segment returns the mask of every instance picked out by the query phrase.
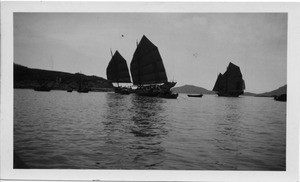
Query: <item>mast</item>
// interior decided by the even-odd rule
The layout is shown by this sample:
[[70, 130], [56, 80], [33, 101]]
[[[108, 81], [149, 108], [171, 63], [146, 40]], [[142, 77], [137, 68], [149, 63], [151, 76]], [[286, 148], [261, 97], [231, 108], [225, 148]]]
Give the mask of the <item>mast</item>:
[[[138, 82], [139, 86], [143, 85], [141, 83], [141, 70], [140, 61], [138, 61]], [[136, 42], [137, 48], [138, 50], [138, 39]], [[139, 59], [139, 51], [137, 54], [137, 59]]]
[[111, 57], [113, 57], [113, 54], [111, 49], [110, 48]]

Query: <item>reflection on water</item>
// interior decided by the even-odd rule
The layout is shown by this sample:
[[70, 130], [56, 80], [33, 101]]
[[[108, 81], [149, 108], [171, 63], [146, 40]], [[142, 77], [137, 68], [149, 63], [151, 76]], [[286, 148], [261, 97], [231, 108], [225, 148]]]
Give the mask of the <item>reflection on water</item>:
[[149, 169], [159, 167], [163, 163], [164, 159], [163, 153], [164, 149], [161, 145], [162, 141], [162, 137], [167, 134], [167, 130], [164, 127], [164, 118], [159, 114], [164, 111], [161, 105], [165, 101], [160, 98], [147, 97], [147, 98], [135, 95], [134, 94], [131, 102], [133, 106], [129, 109], [134, 113], [131, 118], [132, 124], [130, 129], [130, 133], [134, 134], [135, 138], [129, 143], [129, 147], [132, 151], [132, 155], [134, 158], [133, 162], [144, 166]]
[[214, 139], [214, 144], [218, 150], [215, 151], [221, 154], [218, 155], [222, 155], [222, 158], [218, 158], [216, 161], [220, 168], [226, 167], [228, 169], [234, 169], [234, 170], [238, 169], [238, 165], [232, 163], [231, 161], [236, 160], [239, 156], [239, 142], [241, 135], [240, 131], [241, 127], [242, 111], [242, 102], [245, 100], [242, 98], [224, 98], [223, 112], [217, 115], [217, 119], [215, 123], [215, 133], [216, 135]]
[[147, 98], [134, 95], [132, 101], [132, 105], [131, 109], [134, 113], [132, 116], [133, 126], [131, 129], [131, 133], [132, 133], [137, 137], [160, 137], [161, 135], [165, 135], [167, 131], [163, 128], [164, 124], [164, 118], [160, 117], [160, 113], [164, 111], [161, 105], [164, 100], [160, 98], [155, 98], [151, 97]]
[[[106, 110], [103, 114], [104, 133], [105, 137], [103, 138], [104, 144], [102, 147], [98, 148], [99, 151], [108, 151], [105, 153], [105, 164], [110, 166], [110, 168], [127, 169], [133, 168], [137, 169], [141, 168], [152, 168], [157, 166], [164, 161], [161, 154], [165, 149], [161, 146], [161, 136], [166, 134], [166, 129], [163, 128], [164, 124], [163, 119], [160, 115], [160, 112], [164, 112], [161, 106], [164, 100], [156, 98], [146, 98], [133, 95], [122, 95], [111, 93], [107, 93], [105, 98], [106, 102]], [[99, 162], [96, 164], [101, 168], [108, 168]], [[117, 162], [112, 162], [117, 158], [118, 158]]]
[[244, 97], [236, 98], [225, 98], [206, 95], [200, 99], [195, 99], [182, 96], [174, 100], [138, 96], [134, 94], [126, 95], [121, 95], [113, 93], [96, 93], [80, 94], [75, 92], [69, 93], [61, 91], [52, 91], [48, 93], [35, 92], [31, 90], [22, 90], [14, 89], [14, 151], [18, 156], [29, 168], [42, 169], [46, 168], [57, 169], [167, 169], [194, 170], [285, 170], [286, 135], [286, 103], [276, 102], [269, 98]]

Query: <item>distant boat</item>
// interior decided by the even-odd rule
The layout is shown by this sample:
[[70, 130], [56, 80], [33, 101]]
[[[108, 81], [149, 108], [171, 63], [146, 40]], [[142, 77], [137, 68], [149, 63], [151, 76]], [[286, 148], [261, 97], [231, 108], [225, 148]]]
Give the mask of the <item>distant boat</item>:
[[186, 96], [191, 97], [200, 97], [200, 98], [204, 95], [202, 94], [189, 94]]
[[79, 82], [79, 86], [77, 92], [80, 93], [88, 93], [90, 90], [88, 87], [84, 86], [83, 81], [83, 76], [80, 72], [79, 74], [80, 78]]
[[213, 90], [214, 91], [219, 95], [217, 96], [233, 97], [237, 97], [240, 95], [244, 94], [245, 87], [245, 83], [242, 77], [242, 75], [239, 67], [230, 62], [225, 73], [223, 74], [220, 73], [218, 76], [215, 84]]
[[168, 82], [166, 73], [163, 62], [158, 49], [144, 34], [140, 42], [139, 42], [135, 51], [130, 65], [130, 69], [133, 81], [133, 85], [137, 85], [137, 89], [135, 91], [136, 94], [142, 96], [156, 97], [158, 96], [164, 98], [177, 98], [179, 94], [174, 94], [169, 90], [175, 86], [176, 82]]
[[34, 87], [33, 89], [36, 91], [40, 91], [47, 92], [51, 91], [54, 85], [53, 83], [45, 83], [39, 86]]
[[126, 94], [128, 94], [127, 95], [131, 93], [130, 88], [124, 87], [119, 86], [119, 83], [131, 83], [131, 81], [128, 68], [126, 61], [117, 50], [112, 57], [108, 65], [106, 70], [107, 80], [111, 81], [113, 83], [117, 83], [117, 87], [114, 87], [114, 89], [115, 93]]
[[276, 96], [275, 95], [274, 100], [279, 101], [287, 101], [287, 94], [281, 94], [283, 95]]
[[51, 91], [52, 87], [47, 86], [43, 85], [43, 86], [34, 87], [35, 92], [36, 91], [40, 91], [47, 92]]
[[178, 93], [172, 93], [170, 90], [169, 92], [161, 93], [160, 92], [158, 96], [162, 98], [176, 99], [178, 97]]

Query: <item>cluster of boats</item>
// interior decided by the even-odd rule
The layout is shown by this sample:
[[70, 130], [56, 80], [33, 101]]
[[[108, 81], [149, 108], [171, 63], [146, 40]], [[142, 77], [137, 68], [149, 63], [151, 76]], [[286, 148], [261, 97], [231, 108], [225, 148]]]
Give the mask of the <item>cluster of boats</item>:
[[[113, 54], [111, 59], [106, 69], [107, 80], [114, 84], [114, 91], [115, 93], [127, 95], [133, 93], [141, 96], [156, 97], [177, 99], [179, 93], [172, 93], [171, 88], [175, 86], [177, 82], [169, 82], [167, 76], [166, 71], [158, 49], [144, 34], [137, 46], [130, 64], [130, 71], [128, 68], [126, 61], [118, 51]], [[245, 82], [239, 67], [236, 65], [230, 62], [226, 70], [223, 74], [219, 73], [213, 89], [218, 96], [229, 97], [237, 97], [240, 95], [244, 94], [245, 86]], [[77, 91], [80, 93], [86, 93], [90, 91], [90, 89], [83, 86], [82, 79], [82, 75], [80, 74], [79, 86]], [[45, 86], [35, 88], [36, 91], [49, 91], [52, 89]], [[286, 94], [284, 95], [274, 97], [275, 100], [280, 101], [286, 101]], [[204, 94], [189, 94], [188, 97], [196, 97], [201, 98]], [[123, 86], [119, 85], [125, 83], [130, 84], [132, 83], [135, 88]], [[71, 92], [74, 90], [70, 88], [66, 91]], [[129, 71], [131, 75], [130, 77]]]
[[[174, 94], [170, 89], [175, 86], [176, 82], [168, 82], [166, 73], [162, 59], [160, 55], [157, 47], [144, 35], [141, 40], [138, 44], [133, 56], [132, 60], [130, 64], [130, 70], [133, 82], [133, 85], [137, 87], [134, 91], [130, 88], [122, 87], [119, 86], [119, 83], [131, 83], [129, 71], [126, 61], [121, 55], [118, 51], [115, 52], [107, 68], [107, 79], [112, 82], [117, 84], [117, 87], [115, 87], [115, 92], [122, 94], [128, 94], [133, 92], [139, 95], [146, 96], [160, 97], [169, 98], [177, 98], [179, 94]], [[239, 67], [230, 62], [225, 73], [218, 75], [217, 80], [213, 89], [219, 96], [232, 97], [237, 97], [243, 94], [245, 89], [245, 84]], [[188, 97], [202, 97], [202, 94], [198, 94], [196, 95], [188, 95]]]
[[[176, 93], [172, 93], [171, 88], [175, 86], [177, 82], [169, 82], [167, 77], [162, 58], [161, 57], [158, 48], [144, 35], [140, 41], [137, 46], [130, 64], [130, 71], [132, 78], [132, 82], [130, 77], [129, 70], [126, 61], [117, 50], [113, 55], [108, 65], [106, 70], [107, 80], [118, 85], [114, 87], [115, 93], [123, 94], [127, 94], [134, 93], [141, 96], [156, 97], [168, 98], [172, 98], [176, 99], [179, 95]], [[131, 87], [123, 87], [119, 85], [121, 83], [132, 83], [136, 89], [132, 89]]]

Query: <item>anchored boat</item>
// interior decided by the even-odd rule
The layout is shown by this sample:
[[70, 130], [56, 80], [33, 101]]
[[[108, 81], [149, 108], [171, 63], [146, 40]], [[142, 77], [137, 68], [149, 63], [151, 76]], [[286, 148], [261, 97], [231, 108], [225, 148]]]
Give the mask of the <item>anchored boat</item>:
[[196, 97], [200, 98], [204, 95], [202, 94], [189, 94], [186, 96], [191, 97]]
[[107, 80], [111, 81], [113, 83], [117, 83], [117, 87], [114, 87], [114, 89], [115, 93], [126, 94], [130, 94], [131, 92], [129, 88], [119, 86], [119, 83], [131, 83], [131, 81], [128, 68], [126, 61], [117, 50], [112, 57], [107, 67], [106, 72], [107, 76]]
[[282, 94], [278, 96], [274, 96], [274, 100], [278, 101], [282, 101], [286, 102], [287, 100], [287, 94]]
[[139, 95], [144, 96], [156, 97], [158, 96], [164, 98], [177, 98], [179, 94], [174, 94], [169, 90], [175, 86], [176, 82], [168, 82], [166, 73], [163, 62], [158, 49], [144, 34], [142, 38], [138, 44], [133, 56], [130, 66], [131, 76], [132, 74], [133, 85], [137, 86], [135, 93]]
[[52, 87], [50, 87], [46, 85], [41, 85], [43, 86], [34, 87], [34, 90], [37, 91], [47, 92], [51, 91]]
[[240, 95], [244, 94], [245, 87], [245, 83], [242, 77], [242, 75], [239, 67], [234, 64], [230, 62], [225, 73], [223, 74], [220, 73], [218, 76], [215, 84], [213, 90], [214, 91], [219, 95], [217, 96], [233, 97], [237, 97]]

